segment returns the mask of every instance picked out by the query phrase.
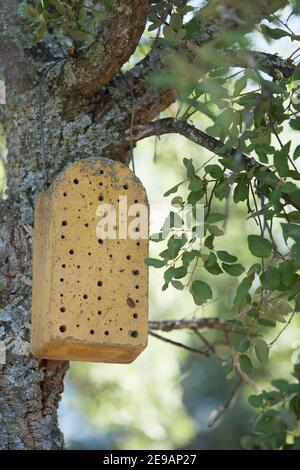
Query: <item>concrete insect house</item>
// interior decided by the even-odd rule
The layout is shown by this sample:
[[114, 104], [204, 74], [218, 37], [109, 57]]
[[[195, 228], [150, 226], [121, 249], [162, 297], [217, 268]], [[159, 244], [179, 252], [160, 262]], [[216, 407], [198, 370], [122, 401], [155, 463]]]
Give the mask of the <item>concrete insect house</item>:
[[[148, 256], [148, 206], [145, 190], [133, 173], [121, 163], [105, 159], [97, 160], [90, 159], [78, 162], [70, 166], [58, 176], [48, 189], [41, 194], [36, 204], [35, 217], [33, 266], [32, 347], [33, 355], [40, 358], [119, 363], [131, 363], [147, 345], [148, 299], [148, 270], [143, 260]], [[114, 233], [106, 239], [99, 234], [99, 224], [107, 206], [117, 209], [116, 215], [112, 210], [107, 216], [106, 223]]]

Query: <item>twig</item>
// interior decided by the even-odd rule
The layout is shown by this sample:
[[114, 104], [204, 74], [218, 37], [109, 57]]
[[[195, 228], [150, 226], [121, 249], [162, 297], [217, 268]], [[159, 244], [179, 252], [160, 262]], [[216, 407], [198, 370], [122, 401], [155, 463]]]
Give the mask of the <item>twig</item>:
[[283, 328], [280, 331], [277, 335], [274, 340], [269, 343], [269, 347], [270, 349], [273, 345], [279, 338], [288, 327], [291, 323], [293, 319], [296, 312], [294, 311], [293, 311], [290, 317], [290, 318]]
[[205, 357], [209, 357], [210, 355], [208, 352], [204, 351], [191, 347], [179, 342], [164, 337], [150, 330], [149, 333], [152, 336], [160, 340], [173, 345], [184, 349], [191, 352]]
[[211, 413], [208, 420], [208, 426], [209, 428], [213, 426], [226, 412], [233, 408], [238, 398], [240, 391], [241, 387], [243, 384], [243, 380], [240, 376], [230, 394], [226, 403], [220, 406]]

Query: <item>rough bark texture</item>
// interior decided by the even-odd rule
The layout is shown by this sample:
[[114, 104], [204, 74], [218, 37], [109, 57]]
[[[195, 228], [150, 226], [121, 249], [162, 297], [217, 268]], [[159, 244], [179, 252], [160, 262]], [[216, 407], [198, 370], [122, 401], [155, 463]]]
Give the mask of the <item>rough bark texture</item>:
[[[103, 38], [103, 48], [95, 46], [88, 52], [96, 51], [96, 62], [92, 62], [92, 83], [87, 84], [88, 94], [84, 89], [86, 77], [82, 73], [82, 64], [89, 63], [91, 56], [80, 56], [79, 60], [58, 63], [46, 77], [42, 94], [38, 93], [42, 68], [59, 57], [57, 44], [50, 39], [37, 46], [32, 44], [29, 34], [25, 34], [16, 11], [19, 0], [0, 0], [0, 64], [5, 73], [7, 89], [7, 106], [0, 106], [0, 117], [5, 126], [9, 153], [7, 200], [0, 202], [0, 280], [5, 286], [0, 292], [0, 340], [7, 342], [7, 360], [5, 365], [0, 365], [0, 449], [55, 449], [63, 447], [63, 439], [57, 424], [57, 407], [63, 387], [63, 378], [68, 367], [68, 363], [51, 361], [38, 361], [31, 356], [29, 348], [31, 289], [31, 259], [34, 203], [39, 193], [44, 188], [44, 176], [40, 150], [40, 139], [39, 104], [43, 103], [46, 159], [50, 182], [68, 163], [91, 156], [111, 158], [128, 163], [129, 148], [128, 131], [134, 114], [134, 125], [141, 125], [153, 119], [175, 99], [174, 91], [169, 89], [159, 94], [147, 80], [153, 71], [164, 70], [167, 51], [155, 46], [150, 55], [128, 73], [126, 78], [117, 72], [133, 51], [144, 26], [147, 1], [130, 2], [136, 6], [136, 24], [129, 26], [128, 21], [135, 12], [131, 8], [123, 16], [126, 47], [113, 58], [113, 51], [105, 46], [107, 39]], [[227, 21], [225, 13], [219, 10], [215, 21], [209, 17], [217, 12], [212, 8], [202, 26], [199, 36], [192, 41], [193, 46], [211, 41], [233, 23]], [[114, 18], [118, 29], [122, 27], [122, 18]], [[110, 53], [109, 67], [101, 68]], [[266, 8], [270, 2], [262, 1], [261, 5]], [[258, 8], [255, 14], [255, 21], [260, 17]], [[80, 78], [79, 84], [74, 82], [74, 75]], [[230, 8], [239, 2], [230, 1]], [[69, 92], [76, 90], [76, 97]], [[277, 6], [287, 2], [278, 1]], [[233, 20], [237, 27], [240, 22]]]

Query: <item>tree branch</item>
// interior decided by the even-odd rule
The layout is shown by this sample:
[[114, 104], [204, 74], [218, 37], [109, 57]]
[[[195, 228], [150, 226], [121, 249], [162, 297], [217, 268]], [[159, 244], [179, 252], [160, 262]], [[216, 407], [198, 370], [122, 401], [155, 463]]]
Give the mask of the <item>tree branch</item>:
[[68, 94], [77, 93], [84, 95], [90, 95], [94, 93], [107, 83], [118, 73], [122, 66], [130, 57], [133, 53], [145, 28], [149, 0], [133, 0], [130, 2], [123, 0], [118, 1], [114, 0], [112, 10], [108, 17], [104, 22], [103, 27], [97, 36], [95, 41], [86, 49], [80, 52], [76, 58], [69, 58], [63, 67], [60, 82], [63, 88], [64, 92]]
[[[177, 120], [173, 118], [165, 118], [152, 122], [137, 126], [133, 129], [131, 134], [134, 141], [140, 140], [150, 136], [174, 133], [182, 135], [191, 141], [205, 148], [210, 151], [219, 155], [224, 156], [222, 151], [224, 144], [220, 141], [208, 135], [187, 122], [181, 120]], [[275, 180], [275, 175], [269, 169], [252, 158], [242, 153], [241, 158], [247, 170], [256, 168], [271, 173]], [[291, 205], [300, 211], [300, 206], [291, 199], [290, 195], [282, 193], [282, 197], [286, 203]], [[233, 148], [226, 153], [234, 159], [237, 153], [237, 149]], [[276, 177], [276, 184], [270, 185], [273, 188], [281, 184], [281, 180]]]
[[282, 58], [276, 54], [270, 54], [262, 52], [256, 51], [242, 51], [236, 52], [234, 54], [229, 52], [227, 56], [229, 62], [232, 66], [244, 68], [250, 68], [260, 70], [266, 73], [274, 78], [278, 78], [282, 74], [286, 78], [290, 78], [295, 70], [295, 66], [288, 60]]
[[[151, 120], [176, 100], [176, 92], [174, 88], [168, 87], [158, 90], [149, 80], [153, 74], [162, 74], [166, 72], [167, 68], [168, 57], [175, 52], [181, 53], [193, 60], [196, 50], [195, 46], [201, 47], [207, 44], [218, 42], [217, 50], [221, 50], [221, 41], [228, 30], [248, 32], [252, 30], [254, 25], [266, 16], [276, 11], [287, 4], [288, 0], [259, 0], [253, 9], [253, 1], [246, 0], [241, 3], [236, 0], [228, 0], [224, 2], [210, 2], [205, 8], [201, 9], [197, 17], [199, 21], [199, 32], [197, 36], [176, 46], [170, 46], [154, 45], [149, 54], [127, 73], [127, 79], [131, 84], [136, 98], [135, 123], [143, 123]], [[250, 52], [249, 60], [238, 55], [232, 55], [232, 65], [245, 67], [250, 65], [260, 67], [274, 77], [275, 69], [279, 69], [284, 76], [291, 72], [288, 62], [276, 56], [269, 54]]]
[[23, 32], [23, 26], [20, 17], [17, 13], [17, 7], [18, 1], [14, 0], [1, 0], [0, 23], [0, 67], [4, 70], [7, 89], [13, 90], [14, 93], [21, 94], [28, 88], [29, 84], [32, 84], [36, 78], [32, 64], [24, 54], [24, 49], [29, 46], [29, 38]]
[[195, 331], [202, 329], [213, 329], [228, 332], [237, 332], [242, 330], [234, 326], [229, 325], [226, 321], [220, 318], [207, 318], [192, 318], [188, 320], [175, 320], [153, 321], [149, 321], [149, 330], [153, 331], [157, 330], [161, 331], [168, 332], [175, 330], [188, 329]]

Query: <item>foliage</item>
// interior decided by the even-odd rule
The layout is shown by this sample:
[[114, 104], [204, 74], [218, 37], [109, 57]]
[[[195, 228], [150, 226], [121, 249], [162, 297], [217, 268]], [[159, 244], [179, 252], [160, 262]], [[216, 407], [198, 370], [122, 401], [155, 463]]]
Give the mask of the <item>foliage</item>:
[[[228, 323], [244, 330], [238, 344], [229, 341], [231, 352], [224, 355], [228, 376], [241, 373], [250, 379], [255, 367], [267, 366], [271, 345], [267, 339], [269, 332], [281, 323], [286, 324], [300, 308], [300, 229], [299, 209], [300, 205], [299, 174], [295, 162], [300, 154], [299, 147], [295, 147], [292, 140], [283, 141], [281, 135], [288, 125], [294, 131], [300, 131], [299, 101], [300, 87], [300, 66], [295, 66], [293, 76], [286, 77], [281, 73], [271, 78], [254, 68], [241, 67], [236, 71], [231, 68], [223, 52], [213, 51], [210, 45], [198, 49], [194, 63], [179, 53], [170, 59], [168, 74], [153, 76], [153, 83], [160, 87], [176, 86], [182, 103], [177, 115], [183, 122], [201, 117], [207, 120], [206, 133], [222, 142], [222, 147], [216, 151], [220, 156], [217, 164], [207, 164], [195, 169], [192, 159], [183, 159], [187, 178], [166, 192], [165, 197], [172, 197], [172, 204], [178, 209], [171, 211], [167, 219], [171, 221], [166, 249], [159, 253], [159, 258], [145, 260], [147, 264], [156, 268], [165, 267], [163, 291], [170, 286], [176, 289], [190, 291], [197, 306], [208, 304], [219, 297], [213, 286], [204, 281], [205, 271], [214, 276], [230, 276], [239, 278], [239, 282], [229, 310], [226, 315]], [[281, 405], [283, 395], [279, 392], [267, 392], [249, 401], [252, 405], [261, 399], [264, 411], [255, 428], [261, 434], [252, 441], [257, 448], [298, 448], [298, 437], [289, 445], [289, 430], [299, 430], [299, 410], [274, 411], [273, 406]], [[244, 204], [247, 209], [247, 220], [256, 223], [248, 237], [248, 249], [253, 261], [249, 266], [243, 266], [235, 255], [222, 248], [222, 241], [229, 216], [229, 207], [235, 204]], [[178, 241], [176, 234], [183, 223], [180, 216], [189, 204], [204, 204], [204, 239], [201, 248], [193, 248], [200, 241], [186, 231]], [[268, 24], [261, 25], [260, 33], [269, 40], [278, 40], [285, 36], [295, 43], [300, 37], [290, 29], [288, 22], [293, 15], [292, 11], [288, 21], [284, 22], [274, 15], [268, 18]], [[290, 385], [285, 399], [295, 407], [298, 402], [299, 385]], [[244, 38], [238, 38], [235, 52], [241, 57], [246, 54]], [[164, 239], [166, 221], [160, 233], [156, 234], [153, 241], [158, 242]], [[219, 202], [225, 201], [224, 208], [220, 213]], [[187, 194], [183, 197], [180, 192], [185, 186]]]

